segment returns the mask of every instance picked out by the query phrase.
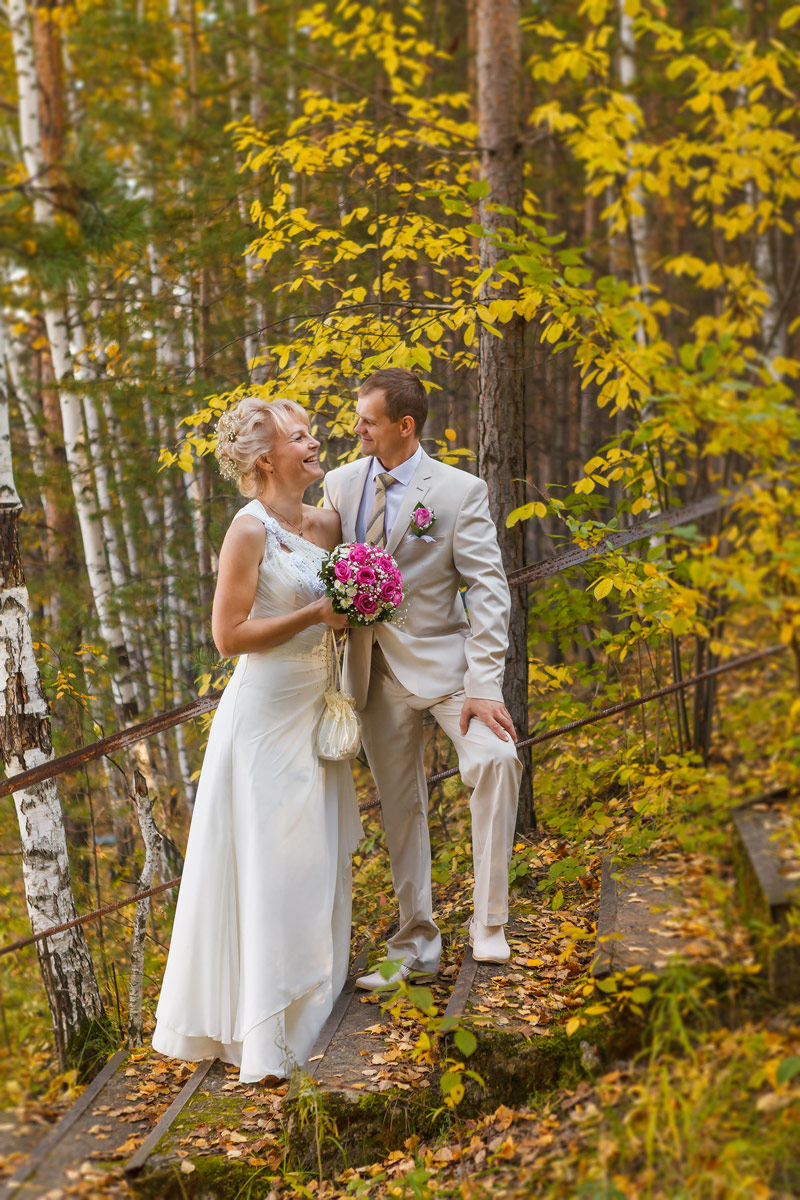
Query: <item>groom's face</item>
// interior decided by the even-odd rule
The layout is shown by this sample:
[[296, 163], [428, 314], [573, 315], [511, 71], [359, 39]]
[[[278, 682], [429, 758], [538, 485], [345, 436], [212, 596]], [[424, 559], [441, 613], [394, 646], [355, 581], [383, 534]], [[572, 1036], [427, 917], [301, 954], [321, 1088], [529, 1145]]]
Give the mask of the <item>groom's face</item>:
[[374, 455], [386, 466], [393, 465], [407, 456], [408, 440], [407, 426], [409, 418], [402, 418], [398, 421], [392, 421], [388, 413], [383, 390], [376, 390], [364, 395], [359, 395], [356, 405], [357, 421], [354, 432], [360, 437], [362, 450], [365, 455]]

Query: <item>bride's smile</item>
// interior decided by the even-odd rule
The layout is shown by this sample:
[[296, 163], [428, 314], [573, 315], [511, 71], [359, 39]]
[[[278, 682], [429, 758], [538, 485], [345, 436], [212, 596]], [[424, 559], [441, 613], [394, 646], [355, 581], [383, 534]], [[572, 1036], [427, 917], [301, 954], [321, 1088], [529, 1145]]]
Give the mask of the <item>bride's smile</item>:
[[260, 461], [282, 487], [299, 487], [302, 493], [311, 482], [320, 478], [323, 474], [317, 455], [320, 443], [312, 434], [308, 426], [297, 420], [287, 428], [285, 434], [278, 436], [269, 452], [261, 456]]

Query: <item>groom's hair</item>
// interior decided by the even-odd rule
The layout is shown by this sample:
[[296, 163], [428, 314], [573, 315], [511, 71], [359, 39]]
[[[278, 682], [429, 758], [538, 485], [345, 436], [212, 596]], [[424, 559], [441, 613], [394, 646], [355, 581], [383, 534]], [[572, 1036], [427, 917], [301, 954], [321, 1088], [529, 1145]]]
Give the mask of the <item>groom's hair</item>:
[[416, 436], [420, 436], [428, 415], [428, 401], [425, 389], [419, 377], [409, 370], [398, 368], [387, 368], [376, 371], [363, 382], [359, 389], [359, 396], [365, 396], [377, 391], [382, 391], [384, 395], [388, 414], [391, 421], [395, 422], [407, 415], [414, 420]]

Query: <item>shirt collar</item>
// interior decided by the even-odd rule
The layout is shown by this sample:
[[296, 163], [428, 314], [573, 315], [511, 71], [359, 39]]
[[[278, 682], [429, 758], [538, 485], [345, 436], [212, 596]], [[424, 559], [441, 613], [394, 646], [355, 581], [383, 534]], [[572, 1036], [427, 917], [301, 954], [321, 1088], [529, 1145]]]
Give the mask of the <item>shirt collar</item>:
[[[421, 460], [423, 451], [420, 445], [412, 456], [391, 470], [391, 474], [398, 483], [408, 486]], [[377, 457], [373, 456], [371, 462], [370, 479], [374, 480], [378, 473], [386, 470]]]

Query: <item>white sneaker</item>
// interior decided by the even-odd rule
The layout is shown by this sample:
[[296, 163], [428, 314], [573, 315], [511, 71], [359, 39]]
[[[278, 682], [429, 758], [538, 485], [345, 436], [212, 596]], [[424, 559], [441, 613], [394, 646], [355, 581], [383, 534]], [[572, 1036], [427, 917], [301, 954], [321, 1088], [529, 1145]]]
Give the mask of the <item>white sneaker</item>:
[[484, 925], [473, 918], [469, 925], [469, 940], [474, 959], [480, 962], [492, 962], [500, 964], [508, 962], [512, 954], [506, 940], [503, 925], [489, 926]]
[[414, 975], [414, 983], [435, 978], [435, 973], [419, 971], [407, 963], [403, 963], [395, 968], [391, 975], [387, 978], [378, 970], [357, 978], [354, 985], [362, 990], [375, 991], [385, 989], [396, 988], [400, 982], [408, 980]]

